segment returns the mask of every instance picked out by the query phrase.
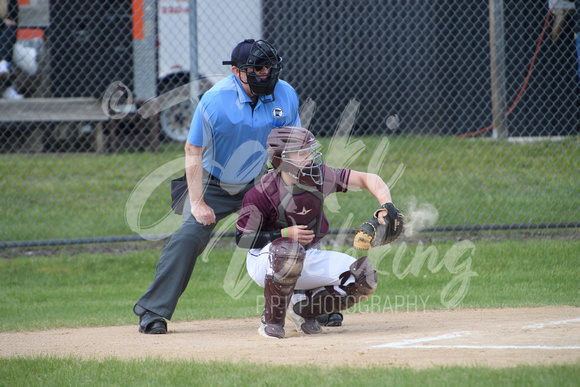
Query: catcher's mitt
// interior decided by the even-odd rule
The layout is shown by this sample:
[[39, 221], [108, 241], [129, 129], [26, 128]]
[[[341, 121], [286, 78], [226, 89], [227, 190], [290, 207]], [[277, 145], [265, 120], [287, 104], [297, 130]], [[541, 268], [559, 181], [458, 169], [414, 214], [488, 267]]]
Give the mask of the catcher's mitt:
[[[367, 250], [373, 247], [384, 245], [394, 242], [402, 233], [404, 221], [404, 215], [391, 203], [384, 203], [379, 209], [374, 212], [374, 216], [370, 220], [363, 223], [356, 233], [353, 244], [356, 249], [363, 250]], [[384, 217], [385, 225], [380, 224], [377, 217], [378, 213], [384, 210], [388, 212]]]

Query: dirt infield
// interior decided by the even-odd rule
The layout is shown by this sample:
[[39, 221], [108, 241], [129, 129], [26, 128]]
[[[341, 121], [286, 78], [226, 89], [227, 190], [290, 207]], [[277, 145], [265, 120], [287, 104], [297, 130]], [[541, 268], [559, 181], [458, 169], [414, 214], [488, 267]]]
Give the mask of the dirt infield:
[[469, 366], [509, 367], [519, 365], [580, 364], [580, 307], [559, 306], [554, 307], [459, 310], [433, 310], [414, 312], [347, 314], [343, 326], [336, 328], [324, 328], [323, 335], [309, 336], [296, 332], [288, 321], [286, 328], [286, 338], [281, 340], [264, 338], [257, 334], [259, 318], [245, 319], [211, 320], [169, 323], [169, 335], [145, 335], [138, 333], [136, 325], [92, 328], [77, 328], [30, 332], [0, 332], [0, 357], [52, 355], [57, 356], [76, 356], [86, 359], [99, 359], [115, 357], [122, 359], [153, 357], [202, 361], [214, 360], [268, 364], [314, 364], [324, 366], [366, 366], [371, 365], [406, 366], [419, 368], [456, 365]]

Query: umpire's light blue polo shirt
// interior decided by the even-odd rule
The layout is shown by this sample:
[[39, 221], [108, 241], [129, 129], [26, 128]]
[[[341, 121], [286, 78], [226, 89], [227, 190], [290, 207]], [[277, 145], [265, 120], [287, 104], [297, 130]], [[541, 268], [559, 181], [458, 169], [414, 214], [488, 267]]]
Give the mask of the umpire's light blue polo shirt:
[[252, 111], [252, 102], [243, 89], [239, 80], [233, 74], [220, 81], [204, 94], [196, 109], [188, 136], [188, 140], [192, 145], [205, 147], [203, 158], [204, 169], [225, 183], [232, 184], [248, 183], [258, 176], [267, 161], [266, 140], [272, 129], [281, 126], [301, 126], [299, 115], [299, 101], [296, 92], [287, 82], [280, 80], [275, 87], [273, 102], [271, 96], [266, 97], [265, 103], [259, 99]]

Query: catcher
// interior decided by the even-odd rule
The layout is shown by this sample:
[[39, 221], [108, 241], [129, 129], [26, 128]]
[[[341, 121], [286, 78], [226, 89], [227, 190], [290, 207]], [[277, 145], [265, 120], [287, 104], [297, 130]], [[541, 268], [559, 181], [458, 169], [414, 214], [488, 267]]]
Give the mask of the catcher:
[[[357, 259], [343, 253], [318, 249], [317, 244], [329, 230], [329, 224], [323, 210], [324, 198], [333, 193], [339, 192], [343, 193], [350, 189], [367, 189], [377, 200], [381, 206], [376, 213], [376, 225], [365, 226], [365, 232], [390, 227], [391, 242], [400, 234], [403, 226], [402, 216], [391, 203], [390, 190], [378, 175], [343, 169], [334, 169], [322, 164], [322, 155], [317, 149], [317, 143], [313, 135], [305, 128], [284, 126], [273, 130], [267, 139], [267, 148], [270, 160], [275, 168], [245, 195], [236, 226], [236, 243], [243, 248], [249, 248], [246, 264], [249, 275], [258, 285], [264, 288], [265, 306], [259, 333], [265, 337], [278, 338], [285, 337], [284, 325], [286, 316], [293, 322], [297, 330], [306, 334], [317, 334], [323, 331], [316, 317], [345, 310], [369, 297], [376, 290], [378, 277], [367, 256]], [[369, 249], [378, 236], [363, 234]], [[366, 248], [365, 243], [358, 241], [358, 248]]]

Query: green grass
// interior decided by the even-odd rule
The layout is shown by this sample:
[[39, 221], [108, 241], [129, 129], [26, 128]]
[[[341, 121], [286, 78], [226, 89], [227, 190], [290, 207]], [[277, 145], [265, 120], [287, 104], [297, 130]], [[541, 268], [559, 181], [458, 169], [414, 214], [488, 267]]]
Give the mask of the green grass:
[[[392, 187], [393, 202], [407, 211], [411, 202], [434, 204], [440, 213], [438, 225], [490, 224], [566, 221], [578, 221], [580, 217], [580, 177], [577, 172], [580, 168], [580, 140], [576, 136], [561, 142], [512, 143], [492, 141], [488, 139], [458, 139], [451, 137], [410, 137], [389, 137], [389, 147], [384, 162], [376, 166], [377, 159], [372, 157], [372, 153], [379, 148], [380, 137], [365, 137], [360, 139], [364, 144], [364, 150], [355, 157], [350, 156], [353, 161], [347, 167], [364, 171], [379, 171], [386, 182], [396, 175], [397, 168], [404, 165], [404, 172]], [[352, 211], [353, 207], [360, 209], [375, 205], [372, 198], [358, 204], [349, 204], [345, 206]]]
[[[455, 243], [449, 242], [422, 245], [423, 251], [429, 250], [432, 254], [422, 262], [417, 244], [396, 243], [391, 250], [372, 257], [379, 276], [379, 287], [370, 299], [352, 309], [356, 312], [395, 312], [408, 309], [478, 308], [553, 305], [580, 305], [580, 266], [580, 240], [565, 241], [548, 239], [493, 242], [484, 241]], [[130, 309], [152, 281], [159, 255], [159, 249], [119, 254], [95, 254], [61, 255], [49, 257], [24, 257], [0, 261], [0, 331], [33, 330], [61, 327], [100, 326], [133, 324], [137, 321]], [[239, 284], [239, 291], [231, 291], [234, 287], [227, 274], [235, 249], [213, 249], [208, 262], [199, 259], [187, 290], [180, 299], [173, 321], [215, 318], [241, 318], [261, 315], [263, 305], [262, 290], [248, 278], [243, 265], [241, 270], [248, 287]], [[461, 245], [474, 247], [467, 249], [453, 264], [452, 255]], [[346, 250], [356, 256], [362, 253]], [[451, 286], [455, 278], [457, 287]]]
[[579, 366], [568, 365], [536, 367], [522, 366], [506, 369], [451, 367], [417, 370], [401, 368], [370, 367], [366, 368], [320, 368], [313, 366], [276, 366], [184, 361], [142, 360], [120, 361], [114, 359], [85, 361], [75, 358], [58, 358], [42, 357], [33, 359], [0, 359], [0, 368], [2, 372], [2, 384], [7, 386], [18, 385], [107, 385], [130, 386], [157, 385], [228, 386], [313, 386], [317, 385], [332, 386], [357, 385], [380, 386], [415, 386], [419, 385], [440, 386], [490, 386], [505, 385], [548, 386], [575, 386], [580, 376]]
[[[454, 308], [484, 308], [553, 305], [580, 305], [579, 261], [580, 241], [543, 238], [535, 240], [504, 240], [493, 242], [484, 240], [453, 242], [397, 243], [372, 258], [379, 273], [379, 286], [373, 297], [353, 309], [362, 312], [400, 312], [415, 308], [439, 309], [447, 307], [441, 299], [442, 292], [458, 275], [473, 272], [463, 298]], [[74, 357], [62, 358], [39, 356], [31, 358], [0, 358], [1, 385], [255, 385], [262, 386], [283, 384], [292, 386], [323, 385], [335, 386], [348, 384], [367, 385], [493, 386], [498, 385], [575, 386], [580, 378], [580, 365], [525, 366], [497, 369], [482, 367], [435, 367], [422, 370], [384, 366], [360, 367], [275, 366], [182, 360], [169, 361], [153, 358], [142, 360], [84, 360]], [[130, 308], [151, 282], [159, 255], [159, 249], [125, 253], [60, 255], [43, 257], [25, 256], [0, 260], [0, 332], [23, 331], [63, 327], [96, 326], [136, 324], [137, 320]], [[258, 317], [260, 313], [262, 289], [253, 284], [235, 300], [223, 289], [234, 252], [234, 248], [215, 248], [207, 261], [198, 260], [190, 285], [180, 300], [173, 321], [185, 321], [194, 319]], [[411, 297], [411, 302], [399, 303], [400, 297]], [[422, 297], [426, 304], [412, 300], [416, 296]], [[345, 246], [343, 250], [361, 256]]]
[[[542, 239], [539, 240], [505, 240], [500, 242], [480, 241], [475, 242], [461, 241], [467, 248], [456, 263], [447, 266], [455, 255], [454, 248], [461, 247], [460, 242], [450, 242], [422, 245], [423, 251], [430, 249], [433, 253], [422, 261], [420, 251], [417, 244], [396, 244], [376, 268], [383, 273], [384, 280], [379, 282], [379, 288], [376, 294], [420, 296], [419, 300], [429, 300], [424, 304], [420, 301], [417, 306], [432, 309], [453, 307], [470, 308], [486, 308], [555, 305], [580, 305], [580, 269], [578, 265], [580, 258], [580, 240], [565, 241]], [[449, 302], [452, 298], [461, 294], [459, 290], [463, 282], [465, 293], [458, 303]], [[445, 295], [444, 291], [455, 278], [458, 286], [453, 288]], [[401, 260], [395, 261], [395, 255], [404, 250]], [[472, 242], [473, 249], [468, 248]], [[463, 266], [469, 263], [471, 267]]]
[[[4, 241], [128, 235], [133, 234], [124, 219], [125, 205], [133, 189], [143, 177], [164, 164], [179, 157], [178, 152], [169, 154], [125, 154], [100, 156], [92, 154], [62, 155], [57, 157], [53, 155], [36, 155], [32, 156], [10, 155], [0, 156], [0, 170], [4, 177], [0, 185], [1, 201], [3, 210], [1, 214], [0, 238]], [[168, 176], [163, 185], [154, 191], [146, 205], [142, 219], [143, 226], [152, 224], [160, 216], [164, 215], [170, 207], [169, 194], [169, 181], [176, 173]], [[156, 214], [153, 220], [151, 214]]]
[[[1, 323], [1, 331], [46, 329], [63, 326], [103, 326], [135, 323], [136, 318], [130, 310], [152, 280], [160, 253], [157, 249], [118, 255], [114, 254], [81, 254], [73, 256], [63, 255], [51, 257], [24, 257], [0, 262], [0, 315], [10, 316]], [[234, 300], [224, 292], [222, 285], [232, 251], [220, 251], [215, 253], [209, 262], [198, 261], [188, 293], [191, 297], [182, 297], [174, 320], [237, 317], [257, 315], [256, 297], [259, 292], [257, 285], [241, 300]]]
[[[384, 136], [355, 138], [355, 146], [331, 147], [329, 138], [320, 139], [326, 159], [331, 166], [378, 172], [391, 186], [393, 202], [407, 214], [416, 205], [429, 203], [435, 206], [439, 214], [437, 225], [454, 225], [559, 222], [579, 222], [580, 215], [580, 140], [576, 136], [563, 141], [520, 144], [492, 141], [488, 139], [457, 139], [450, 137], [391, 137], [387, 148]], [[125, 206], [131, 193], [142, 178], [163, 165], [183, 156], [182, 144], [165, 144], [158, 153], [123, 153], [111, 155], [77, 154], [0, 155], [0, 200], [2, 211], [0, 215], [0, 240], [7, 241], [133, 235], [125, 217]], [[349, 214], [353, 214], [353, 223], [347, 227], [355, 226], [363, 221], [377, 204], [367, 192], [352, 192], [337, 196], [327, 202], [327, 214], [332, 228], [338, 228]], [[169, 180], [180, 172], [176, 172], [167, 176], [151, 194], [141, 212], [141, 228], [152, 226], [166, 215], [170, 208]], [[166, 232], [174, 231], [179, 220], [174, 214]], [[382, 152], [384, 158], [375, 155]]]

